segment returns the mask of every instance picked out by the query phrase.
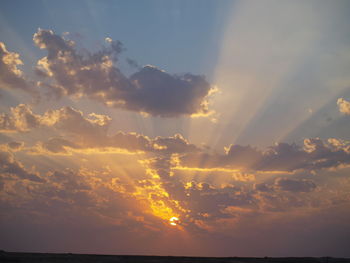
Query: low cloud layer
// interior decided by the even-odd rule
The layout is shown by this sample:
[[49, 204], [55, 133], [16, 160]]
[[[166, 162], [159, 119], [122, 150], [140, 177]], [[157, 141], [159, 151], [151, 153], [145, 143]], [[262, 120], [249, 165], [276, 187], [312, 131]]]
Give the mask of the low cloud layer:
[[[180, 135], [150, 138], [141, 134], [118, 131], [114, 133], [109, 132], [112, 120], [109, 116], [93, 113], [88, 114], [71, 107], [51, 109], [39, 114], [23, 103], [1, 115], [2, 133], [11, 136], [6, 143], [0, 145], [0, 206], [10, 214], [2, 225], [8, 225], [12, 220], [29, 219], [25, 226], [38, 223], [49, 225], [64, 222], [65, 226], [76, 224], [77, 219], [92, 227], [101, 226], [122, 229], [129, 235], [137, 233], [148, 237], [152, 235], [158, 240], [160, 235], [177, 231], [198, 239], [208, 236], [232, 238], [238, 235], [244, 236], [252, 225], [263, 224], [274, 230], [269, 220], [299, 220], [307, 213], [324, 209], [332, 209], [340, 204], [349, 204], [348, 190], [349, 179], [336, 173], [346, 168], [349, 161], [349, 142], [333, 138], [326, 141], [319, 139], [306, 139], [302, 146], [284, 143], [277, 144], [263, 151], [250, 146], [230, 145], [224, 154], [215, 153], [209, 148], [202, 148], [190, 143]], [[15, 137], [35, 137], [38, 141], [22, 142]], [[175, 229], [168, 222], [174, 216], [179, 218]], [[336, 176], [329, 176], [325, 168], [332, 168]], [[127, 155], [134, 163], [123, 162]], [[73, 168], [67, 168], [70, 162], [74, 162]], [[37, 167], [28, 168], [33, 162]], [[240, 174], [250, 178], [239, 178]], [[58, 168], [54, 168], [54, 163], [58, 163]]]
[[47, 55], [38, 61], [37, 70], [38, 76], [43, 78], [40, 85], [57, 97], [68, 96], [80, 97], [84, 96], [103, 103], [108, 106], [149, 114], [154, 116], [173, 117], [184, 115], [200, 114], [204, 115], [209, 114], [208, 103], [208, 97], [214, 90], [203, 76], [194, 75], [189, 73], [182, 75], [172, 75], [153, 66], [145, 66], [129, 77], [125, 76], [117, 66], [118, 56], [123, 50], [122, 44], [109, 38], [105, 39], [109, 46], [95, 53], [80, 54], [76, 48], [74, 42], [57, 35], [53, 31], [40, 29], [34, 35], [33, 40], [38, 47], [47, 51]]
[[176, 154], [172, 157], [179, 167], [198, 168], [239, 169], [257, 171], [285, 171], [290, 172], [298, 170], [315, 170], [349, 165], [350, 161], [350, 142], [333, 138], [326, 140], [315, 138], [305, 139], [302, 146], [294, 144], [280, 143], [262, 150], [250, 146], [232, 145], [226, 148], [224, 154], [219, 154], [192, 144], [178, 134], [168, 137], [162, 137], [150, 138], [144, 135], [131, 132], [127, 133], [120, 131], [109, 135], [109, 130], [112, 119], [106, 115], [91, 113], [86, 116], [82, 112], [71, 107], [65, 107], [55, 110], [49, 110], [42, 114], [34, 114], [30, 106], [24, 104], [11, 108], [9, 113], [0, 113], [0, 130], [6, 133], [29, 132], [35, 129], [45, 129], [49, 131], [50, 137], [38, 142], [30, 151], [36, 154], [65, 154], [75, 151], [111, 152], [125, 150], [131, 153], [136, 152], [156, 153], [169, 155]]
[[109, 116], [92, 113], [85, 117], [82, 112], [71, 107], [65, 107], [55, 110], [49, 110], [42, 114], [35, 114], [29, 105], [22, 104], [11, 108], [9, 113], [0, 113], [0, 131], [4, 133], [20, 133], [29, 132], [38, 129], [46, 129], [51, 134], [55, 132], [59, 135], [39, 142], [33, 147], [29, 151], [35, 154], [66, 154], [73, 150], [83, 152], [87, 149], [93, 150], [93, 152], [112, 152], [119, 149], [131, 152], [149, 152], [166, 154], [194, 152], [199, 151], [198, 147], [190, 143], [179, 134], [169, 137], [163, 137], [159, 136], [153, 139], [143, 135], [131, 132], [128, 133], [119, 131], [114, 134], [110, 135], [108, 133], [111, 120]]

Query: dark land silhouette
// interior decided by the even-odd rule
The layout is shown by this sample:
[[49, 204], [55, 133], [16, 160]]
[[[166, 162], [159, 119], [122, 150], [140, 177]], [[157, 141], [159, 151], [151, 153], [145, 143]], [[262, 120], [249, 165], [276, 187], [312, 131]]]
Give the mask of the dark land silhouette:
[[78, 254], [66, 253], [62, 254], [52, 253], [28, 253], [10, 252], [0, 251], [0, 263], [7, 263], [21, 262], [28, 263], [73, 263], [265, 263], [269, 262], [280, 263], [291, 263], [295, 262], [302, 263], [350, 263], [350, 258], [316, 257], [286, 257], [282, 258], [266, 257], [261, 258], [251, 257], [190, 257], [168, 256], [151, 256], [119, 255], [106, 255], [84, 254]]

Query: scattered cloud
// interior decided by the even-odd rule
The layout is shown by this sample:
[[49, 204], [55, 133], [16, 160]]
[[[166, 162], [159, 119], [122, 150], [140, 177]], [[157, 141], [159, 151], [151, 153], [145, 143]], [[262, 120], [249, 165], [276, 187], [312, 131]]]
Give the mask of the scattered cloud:
[[338, 108], [340, 112], [346, 115], [350, 115], [350, 102], [342, 98], [339, 98], [337, 101]]
[[3, 132], [25, 132], [37, 127], [40, 125], [40, 116], [33, 113], [31, 107], [25, 104], [19, 104], [19, 105], [15, 107], [11, 107], [9, 115], [8, 113], [1, 113], [0, 116], [0, 131]]
[[17, 67], [24, 64], [19, 57], [18, 53], [8, 51], [4, 43], [0, 41], [0, 88], [17, 89], [24, 90], [30, 92], [34, 92], [33, 86], [27, 81], [23, 75], [23, 72]]

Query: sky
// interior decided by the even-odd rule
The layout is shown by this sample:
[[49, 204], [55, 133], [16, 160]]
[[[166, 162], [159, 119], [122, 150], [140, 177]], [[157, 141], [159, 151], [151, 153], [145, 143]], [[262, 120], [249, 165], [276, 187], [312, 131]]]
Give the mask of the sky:
[[145, 255], [230, 256], [319, 256], [350, 257], [350, 101], [350, 2], [345, 0], [275, 1], [154, 0], [144, 1], [88, 1], [2, 0], [0, 8], [0, 249], [8, 251]]

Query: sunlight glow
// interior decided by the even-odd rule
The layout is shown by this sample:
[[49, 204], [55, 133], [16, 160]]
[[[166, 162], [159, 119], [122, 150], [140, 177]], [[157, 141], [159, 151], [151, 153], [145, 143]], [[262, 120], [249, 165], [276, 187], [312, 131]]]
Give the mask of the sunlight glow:
[[172, 217], [168, 220], [170, 221], [170, 225], [175, 226], [178, 224], [179, 218], [175, 217]]

